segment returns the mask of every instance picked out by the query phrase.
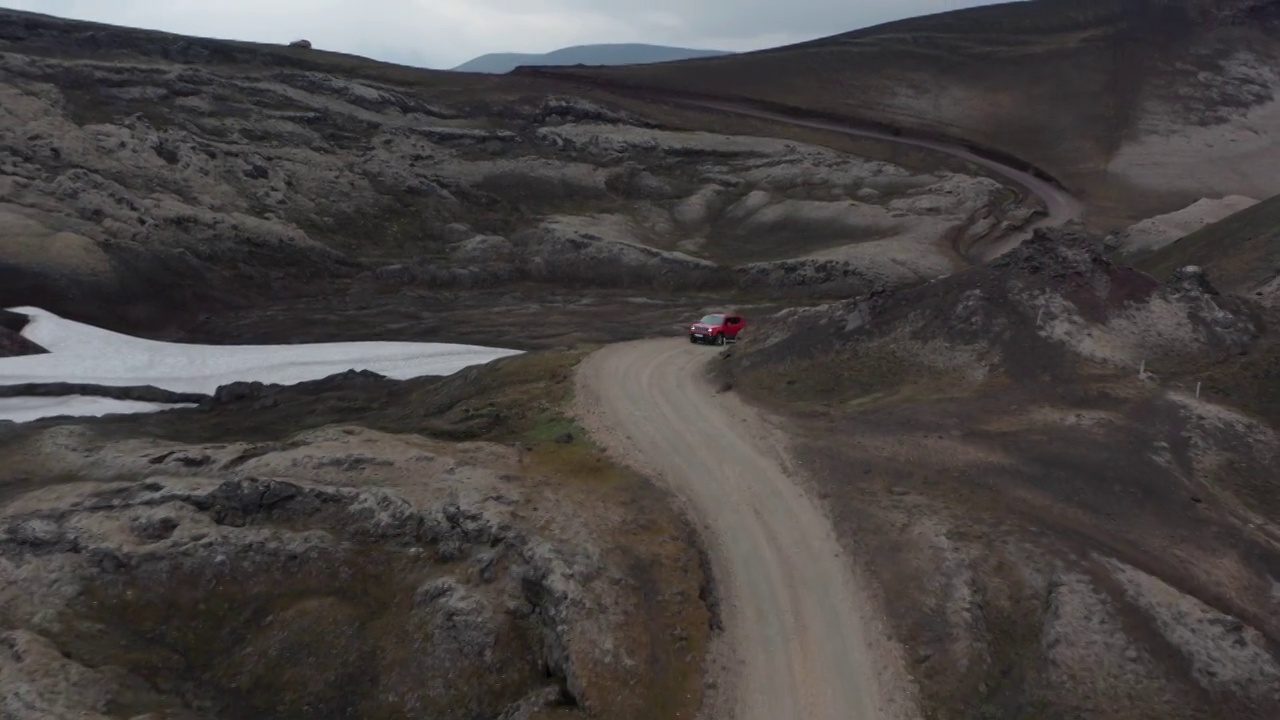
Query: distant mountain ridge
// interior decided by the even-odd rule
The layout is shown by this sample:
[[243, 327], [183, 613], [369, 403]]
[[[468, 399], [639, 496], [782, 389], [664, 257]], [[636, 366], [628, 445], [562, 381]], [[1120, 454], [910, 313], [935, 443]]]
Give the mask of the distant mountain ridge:
[[506, 73], [522, 65], [623, 65], [656, 63], [728, 55], [733, 53], [721, 51], [643, 44], [596, 44], [566, 47], [546, 53], [493, 53], [477, 57], [452, 69], [459, 72]]

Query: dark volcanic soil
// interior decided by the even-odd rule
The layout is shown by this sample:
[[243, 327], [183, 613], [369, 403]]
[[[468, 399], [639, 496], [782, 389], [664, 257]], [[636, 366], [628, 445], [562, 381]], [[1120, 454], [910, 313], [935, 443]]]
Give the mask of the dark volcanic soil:
[[1190, 397], [1124, 386], [1107, 392], [1090, 386], [1048, 391], [982, 389], [977, 396], [921, 398], [834, 409], [826, 417], [799, 419], [794, 423], [804, 464], [829, 503], [841, 533], [877, 580], [899, 636], [911, 649], [913, 670], [936, 717], [969, 718], [976, 709], [990, 717], [1058, 716], [1070, 709], [1091, 718], [1271, 718], [1280, 710], [1280, 636], [1272, 578], [1280, 577], [1280, 509], [1274, 469], [1280, 446], [1271, 430]]
[[1272, 718], [1280, 711], [1280, 615], [1276, 592], [1280, 562], [1280, 437], [1273, 426], [1230, 406], [1236, 396], [1267, 397], [1266, 376], [1244, 372], [1226, 394], [1202, 379], [1274, 358], [1274, 332], [1248, 300], [1219, 294], [1199, 271], [1182, 270], [1169, 284], [1108, 262], [1092, 237], [1044, 234], [992, 265], [915, 289], [783, 314], [758, 325], [758, 334], [727, 352], [721, 368], [736, 389], [789, 417], [801, 456], [847, 543], [878, 583], [896, 631], [909, 648], [928, 712], [939, 718], [1089, 717], [1094, 718]]
[[229, 313], [209, 315], [177, 337], [186, 343], [250, 343], [382, 340], [447, 342], [490, 345], [522, 350], [565, 348], [583, 344], [599, 344], [685, 332], [689, 323], [710, 311], [730, 308], [755, 319], [784, 308], [783, 303], [746, 296], [600, 290], [582, 292], [527, 285], [513, 285], [505, 289], [450, 291], [410, 286], [329, 295], [305, 300], [265, 304]]

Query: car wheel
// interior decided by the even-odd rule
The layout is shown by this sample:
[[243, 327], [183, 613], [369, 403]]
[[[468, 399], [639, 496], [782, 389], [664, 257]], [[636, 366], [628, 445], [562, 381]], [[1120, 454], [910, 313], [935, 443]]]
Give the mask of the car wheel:
[[697, 344], [697, 339], [694, 335], [690, 335], [689, 340], [691, 344]]

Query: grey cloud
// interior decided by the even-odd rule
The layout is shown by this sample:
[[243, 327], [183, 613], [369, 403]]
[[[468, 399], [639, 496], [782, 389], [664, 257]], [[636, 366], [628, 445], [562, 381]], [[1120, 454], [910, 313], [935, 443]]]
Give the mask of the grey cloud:
[[743, 51], [819, 37], [912, 15], [986, 3], [982, 0], [700, 0], [439, 0], [131, 0], [0, 0], [0, 6], [103, 22], [205, 36], [280, 43], [305, 36], [319, 47], [430, 67], [451, 67], [477, 55], [492, 52], [544, 52], [568, 45], [613, 42], [642, 42]]
[[[658, 31], [680, 29], [687, 37], [748, 38], [778, 33], [809, 38], [830, 35], [906, 17], [990, 3], [982, 0], [824, 0], [702, 0], [698, 3], [684, 0], [553, 0], [545, 4], [569, 12], [594, 12], [618, 18]], [[486, 0], [486, 4], [513, 11], [528, 5], [526, 0]], [[671, 24], [662, 22], [663, 17], [673, 19]]]

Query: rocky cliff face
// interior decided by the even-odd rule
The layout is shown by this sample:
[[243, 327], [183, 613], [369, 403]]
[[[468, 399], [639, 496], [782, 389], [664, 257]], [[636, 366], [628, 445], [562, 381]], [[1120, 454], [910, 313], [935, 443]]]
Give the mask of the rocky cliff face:
[[469, 289], [524, 280], [546, 283], [660, 288], [818, 286], [846, 278], [854, 266], [867, 285], [898, 284], [947, 272], [963, 263], [953, 242], [967, 233], [979, 239], [1017, 213], [1017, 194], [983, 178], [911, 170], [778, 140], [656, 130], [639, 118], [511, 78], [455, 88], [455, 78], [372, 65], [343, 66], [267, 50], [82, 25], [4, 12], [0, 37], [0, 225], [10, 239], [0, 256], [0, 305], [35, 304], [74, 318], [155, 330], [187, 324], [197, 315], [262, 298], [340, 292], [355, 279]]

